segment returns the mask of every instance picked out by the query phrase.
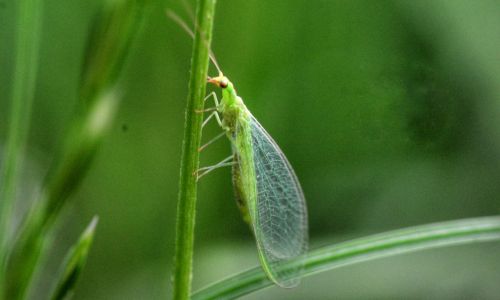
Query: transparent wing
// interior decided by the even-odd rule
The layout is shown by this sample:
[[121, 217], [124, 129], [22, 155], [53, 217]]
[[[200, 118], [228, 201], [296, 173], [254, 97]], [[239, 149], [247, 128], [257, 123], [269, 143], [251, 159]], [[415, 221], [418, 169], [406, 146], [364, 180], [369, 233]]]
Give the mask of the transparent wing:
[[256, 210], [252, 214], [254, 218], [254, 229], [259, 251], [260, 258], [266, 272], [273, 281], [283, 287], [293, 287], [299, 283], [299, 279], [290, 279], [290, 277], [301, 271], [301, 265], [287, 271], [280, 270], [281, 265], [289, 260], [305, 253], [308, 247], [308, 231], [307, 210], [303, 193], [299, 182], [290, 164], [279, 147], [252, 115], [251, 122], [252, 143], [257, 184], [257, 195]]

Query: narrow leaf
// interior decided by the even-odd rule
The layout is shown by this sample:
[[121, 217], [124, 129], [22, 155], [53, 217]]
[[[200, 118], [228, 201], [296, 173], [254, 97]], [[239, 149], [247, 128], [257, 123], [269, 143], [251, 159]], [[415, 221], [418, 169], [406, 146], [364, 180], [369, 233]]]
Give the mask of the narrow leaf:
[[[418, 226], [370, 236], [317, 249], [283, 266], [283, 270], [296, 268], [297, 265], [304, 265], [304, 271], [299, 277], [305, 277], [314, 274], [366, 261], [412, 252], [441, 247], [496, 240], [500, 240], [500, 217], [481, 217], [483, 218], [468, 219]], [[198, 291], [193, 295], [192, 299], [233, 299], [267, 287], [272, 284], [261, 269], [257, 267], [225, 279]]]
[[82, 234], [77, 242], [68, 252], [61, 267], [61, 270], [56, 282], [55, 288], [52, 295], [51, 300], [57, 300], [68, 299], [72, 296], [78, 279], [85, 265], [88, 256], [89, 250], [92, 244], [98, 220], [98, 216], [95, 216]]
[[50, 238], [50, 230], [60, 214], [61, 210], [70, 202], [71, 196], [79, 186], [109, 129], [119, 103], [118, 80], [129, 55], [131, 43], [138, 32], [144, 16], [145, 6], [151, 0], [115, 0], [103, 2], [105, 6], [100, 16], [95, 20], [93, 33], [89, 38], [85, 63], [83, 67], [80, 88], [80, 105], [65, 136], [64, 143], [46, 179], [41, 196], [26, 218], [16, 242], [10, 251], [10, 256], [7, 265], [7, 299], [14, 300], [24, 299], [33, 276]]
[[29, 124], [32, 103], [34, 98], [41, 30], [42, 2], [38, 0], [10, 1], [11, 7], [17, 7], [16, 41], [12, 96], [10, 105], [9, 124], [5, 152], [0, 172], [0, 300], [5, 298], [5, 289], [6, 263], [9, 240], [9, 230], [19, 174], [20, 174], [22, 158], [29, 128]]

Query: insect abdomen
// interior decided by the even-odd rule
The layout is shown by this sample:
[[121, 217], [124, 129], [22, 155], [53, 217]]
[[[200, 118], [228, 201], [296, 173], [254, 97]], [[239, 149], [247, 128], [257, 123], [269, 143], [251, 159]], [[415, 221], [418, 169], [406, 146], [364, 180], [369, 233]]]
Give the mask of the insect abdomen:
[[250, 217], [244, 196], [244, 192], [242, 189], [243, 184], [241, 176], [238, 155], [234, 152], [233, 159], [234, 163], [235, 163], [232, 167], [232, 178], [234, 190], [235, 198], [238, 207], [242, 215], [245, 222], [251, 227], [251, 221]]
[[233, 175], [233, 185], [234, 187], [236, 200], [244, 219], [250, 226], [253, 230], [252, 214], [251, 209], [255, 210], [256, 188], [255, 172], [252, 149], [252, 141], [249, 123], [248, 120], [243, 117], [236, 124], [233, 137], [232, 136], [234, 158]]

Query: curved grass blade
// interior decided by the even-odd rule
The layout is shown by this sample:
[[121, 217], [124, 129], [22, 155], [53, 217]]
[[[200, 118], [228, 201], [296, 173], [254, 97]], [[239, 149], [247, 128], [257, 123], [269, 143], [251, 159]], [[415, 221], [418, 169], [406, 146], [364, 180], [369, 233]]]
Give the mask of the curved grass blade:
[[[300, 277], [309, 276], [318, 273], [366, 261], [423, 250], [463, 244], [500, 240], [500, 217], [495, 216], [444, 222], [407, 228], [370, 236], [317, 249], [282, 266], [285, 269], [294, 269], [298, 265], [304, 265], [304, 270]], [[272, 285], [271, 281], [267, 279], [265, 274], [257, 267], [225, 279], [198, 291], [192, 295], [192, 299], [231, 299], [245, 295]]]
[[69, 299], [72, 295], [78, 279], [85, 265], [88, 255], [89, 250], [92, 244], [98, 220], [98, 216], [95, 216], [82, 234], [77, 242], [68, 252], [61, 267], [61, 271], [56, 283], [54, 290], [51, 297], [52, 300], [58, 300]]
[[45, 255], [44, 251], [51, 240], [52, 229], [64, 207], [70, 203], [71, 197], [82, 181], [95, 155], [111, 126], [120, 101], [119, 76], [122, 72], [131, 51], [131, 45], [138, 33], [150, 0], [120, 0], [118, 1], [103, 1], [102, 6], [103, 12], [95, 22], [94, 34], [89, 38], [86, 63], [83, 67], [79, 94], [80, 100], [78, 109], [70, 124], [58, 156], [54, 161], [48, 174], [40, 197], [26, 217], [15, 241], [10, 248], [5, 282], [6, 298], [10, 300], [24, 299], [29, 290], [32, 279]]
[[290, 164], [281, 150], [271, 137], [252, 115], [250, 123], [257, 190], [257, 198], [256, 205], [251, 211], [255, 210], [251, 215], [254, 219], [253, 226], [261, 260], [264, 270], [275, 283], [282, 287], [292, 287], [298, 285], [300, 279], [297, 275], [303, 267], [297, 264], [295, 268], [279, 268], [284, 264], [297, 257], [306, 253], [308, 246], [308, 231], [307, 210], [304, 196], [299, 182]]
[[28, 134], [32, 103], [34, 99], [38, 64], [38, 59], [42, 28], [42, 0], [21, 0], [8, 2], [10, 6], [16, 9], [16, 33], [13, 81], [6, 146], [2, 165], [0, 165], [0, 299], [6, 298], [5, 291], [6, 266], [9, 247], [11, 241], [10, 228], [18, 181], [22, 167], [22, 158]]

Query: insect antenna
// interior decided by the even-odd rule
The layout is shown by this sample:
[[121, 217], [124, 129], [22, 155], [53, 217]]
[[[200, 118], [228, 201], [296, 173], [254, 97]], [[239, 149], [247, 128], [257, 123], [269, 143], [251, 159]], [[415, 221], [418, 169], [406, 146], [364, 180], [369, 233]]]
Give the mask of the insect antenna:
[[[181, 19], [178, 15], [171, 10], [167, 8], [166, 14], [170, 19], [176, 23], [189, 35], [194, 39], [195, 35], [193, 31], [186, 23], [185, 21]], [[209, 57], [212, 62], [218, 71], [220, 75], [223, 74], [219, 65], [211, 48], [209, 48]], [[193, 14], [189, 11], [189, 7], [187, 3], [183, 1], [184, 4], [186, 9], [192, 18], [194, 19], [194, 18]], [[197, 31], [196, 22], [195, 24], [195, 28]], [[204, 42], [207, 43], [206, 39], [204, 39]]]
[[182, 0], [182, 4], [184, 9], [187, 13], [188, 14], [191, 21], [195, 26], [195, 29], [197, 26], [195, 18], [194, 11], [194, 10], [187, 0]]

